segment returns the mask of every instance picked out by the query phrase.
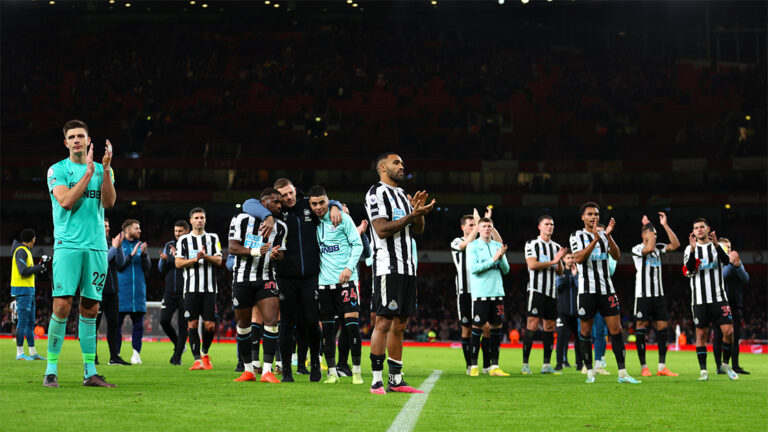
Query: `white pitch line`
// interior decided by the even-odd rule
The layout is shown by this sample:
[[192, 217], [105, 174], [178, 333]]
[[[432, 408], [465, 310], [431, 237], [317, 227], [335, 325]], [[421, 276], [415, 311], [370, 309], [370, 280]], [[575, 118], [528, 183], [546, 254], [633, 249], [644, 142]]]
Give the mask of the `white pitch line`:
[[425, 392], [413, 394], [401, 410], [389, 428], [387, 432], [408, 432], [412, 431], [428, 398], [430, 392], [442, 373], [442, 370], [435, 370], [418, 388]]

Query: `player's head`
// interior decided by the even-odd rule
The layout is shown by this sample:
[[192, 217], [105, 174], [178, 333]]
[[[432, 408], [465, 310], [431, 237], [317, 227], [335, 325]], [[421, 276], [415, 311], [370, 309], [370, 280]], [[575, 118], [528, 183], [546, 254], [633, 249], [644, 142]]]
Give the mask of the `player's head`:
[[566, 268], [570, 268], [574, 262], [574, 258], [573, 254], [569, 249], [564, 256], [563, 259], [564, 264]]
[[328, 212], [328, 199], [327, 194], [325, 188], [319, 185], [315, 185], [310, 189], [308, 193], [309, 197], [309, 203], [312, 210], [315, 215], [321, 218]]
[[655, 241], [657, 234], [655, 227], [652, 223], [648, 222], [650, 223], [645, 224], [641, 229], [641, 235], [644, 241], [648, 238], [650, 238]]
[[465, 237], [470, 235], [477, 225], [474, 219], [473, 215], [463, 215], [460, 220], [460, 224], [462, 232]]
[[729, 239], [724, 237], [719, 237], [718, 242], [727, 254], [728, 253], [732, 250], [731, 245], [731, 243]]
[[389, 152], [378, 156], [376, 160], [376, 170], [382, 181], [399, 184], [404, 180], [404, 166], [403, 161], [397, 153]]
[[105, 216], [104, 221], [105, 233], [107, 237], [109, 237], [110, 231], [110, 225], [109, 221]]
[[598, 231], [605, 231], [606, 227], [605, 225], [601, 223], [597, 223], [596, 227]]
[[29, 247], [33, 246], [36, 240], [36, 232], [30, 228], [22, 230], [20, 234], [20, 238], [21, 242], [25, 244], [25, 246]]
[[174, 236], [177, 241], [181, 236], [182, 236], [190, 232], [190, 226], [188, 222], [184, 220], [177, 220], [174, 224]]
[[290, 179], [284, 178], [278, 178], [274, 183], [273, 188], [279, 192], [281, 196], [282, 205], [287, 208], [293, 208], [296, 203], [296, 190], [293, 184]]
[[205, 227], [206, 221], [206, 213], [204, 209], [200, 207], [196, 207], [190, 210], [189, 216], [190, 220], [190, 224], [193, 230], [199, 233], [203, 231]]
[[486, 240], [490, 239], [494, 228], [493, 221], [489, 218], [484, 217], [479, 220], [478, 225], [478, 234], [482, 239]]
[[710, 231], [710, 227], [708, 221], [702, 217], [698, 217], [693, 222], [693, 232], [698, 241], [706, 242]]
[[71, 155], [76, 155], [78, 156], [85, 155], [91, 142], [88, 130], [88, 126], [81, 120], [70, 120], [65, 123], [63, 127], [64, 141], [65, 146], [69, 149]]
[[140, 238], [141, 234], [140, 222], [135, 219], [126, 219], [122, 225], [122, 230], [127, 240], [132, 240]]
[[537, 226], [541, 236], [550, 237], [552, 236], [555, 227], [554, 222], [552, 216], [548, 215], [543, 215], [538, 218], [538, 224]]
[[594, 202], [585, 202], [580, 208], [581, 219], [584, 223], [585, 228], [592, 228], [596, 226], [599, 222], [599, 218], [600, 214], [599, 206]]
[[[266, 208], [272, 213], [276, 214], [282, 211], [283, 204], [282, 199], [282, 195], [277, 189], [268, 187], [263, 190], [260, 196], [260, 200], [263, 206]], [[295, 188], [293, 191], [293, 198], [295, 203]]]

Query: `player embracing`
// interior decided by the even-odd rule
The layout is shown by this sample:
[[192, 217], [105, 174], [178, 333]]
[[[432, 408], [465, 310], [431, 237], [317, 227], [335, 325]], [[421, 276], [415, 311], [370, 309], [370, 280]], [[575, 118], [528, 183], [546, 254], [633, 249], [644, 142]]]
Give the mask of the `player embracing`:
[[[235, 256], [232, 273], [233, 277], [232, 297], [237, 323], [237, 338], [238, 350], [243, 361], [244, 373], [234, 381], [256, 381], [252, 360], [252, 327], [251, 323], [253, 306], [257, 305], [263, 321], [264, 358], [260, 382], [280, 383], [271, 370], [278, 343], [279, 295], [273, 261], [283, 259], [287, 232], [286, 224], [278, 220], [266, 239], [259, 233], [260, 223], [255, 217], [243, 212], [233, 218], [230, 225], [228, 250], [230, 254]], [[280, 213], [281, 207], [279, 191], [267, 187], [261, 194], [261, 203], [273, 213]]]

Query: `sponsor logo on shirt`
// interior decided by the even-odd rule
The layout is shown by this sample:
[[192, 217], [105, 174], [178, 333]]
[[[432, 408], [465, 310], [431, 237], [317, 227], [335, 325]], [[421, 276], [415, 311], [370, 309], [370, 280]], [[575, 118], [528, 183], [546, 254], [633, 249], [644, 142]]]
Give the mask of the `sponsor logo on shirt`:
[[321, 245], [320, 247], [321, 253], [332, 253], [337, 252], [341, 249], [339, 245], [331, 245], [327, 246], [325, 245]]
[[393, 208], [393, 219], [391, 220], [395, 221], [400, 219], [406, 216], [405, 211], [402, 209], [397, 208]]
[[699, 271], [700, 270], [715, 269], [719, 266], [718, 265], [717, 261], [713, 262], [710, 262], [706, 259], [700, 259]]
[[249, 248], [260, 248], [263, 243], [262, 244], [263, 239], [261, 235], [247, 234], [246, 233], [245, 244], [244, 242], [244, 247]]
[[594, 261], [604, 261], [608, 259], [608, 254], [604, 252], [592, 252], [591, 256], [590, 254], [590, 259]]
[[650, 256], [646, 258], [646, 263], [648, 266], [655, 267], [660, 267], [661, 265], [661, 261], [659, 257], [654, 256]]

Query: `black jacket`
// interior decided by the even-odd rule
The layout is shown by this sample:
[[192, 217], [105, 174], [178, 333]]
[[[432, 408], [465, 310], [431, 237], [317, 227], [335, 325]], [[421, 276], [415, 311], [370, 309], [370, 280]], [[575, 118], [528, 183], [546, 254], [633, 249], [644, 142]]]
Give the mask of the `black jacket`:
[[183, 295], [184, 279], [184, 269], [177, 269], [175, 265], [175, 256], [171, 253], [170, 248], [172, 246], [176, 247], [176, 241], [169, 241], [164, 246], [163, 251], [167, 256], [166, 260], [159, 259], [158, 264], [158, 270], [165, 278], [165, 286], [164, 295], [168, 295], [179, 296]]
[[558, 315], [564, 315], [577, 316], [578, 283], [578, 275], [573, 275], [570, 270], [566, 269], [563, 276], [557, 276], [556, 279], [558, 311]]
[[[310, 277], [318, 275], [320, 270], [320, 264], [319, 245], [317, 239], [317, 228], [318, 220], [311, 210], [308, 197], [304, 197], [303, 193], [297, 190], [296, 203], [291, 209], [284, 208], [280, 216], [281, 220], [287, 224], [286, 250], [284, 259], [276, 264], [277, 276], [281, 278], [290, 278], [294, 279]], [[243, 210], [247, 213], [262, 220], [262, 212], [269, 212], [255, 199], [249, 199], [243, 205]], [[341, 204], [337, 201], [329, 200], [329, 206], [335, 206], [341, 210]], [[258, 208], [257, 213], [252, 210]]]
[[119, 290], [118, 277], [118, 267], [121, 267], [125, 265], [126, 259], [125, 255], [121, 247], [115, 248], [111, 246], [111, 239], [107, 237], [107, 245], [110, 245], [108, 253], [108, 268], [104, 286], [103, 294], [117, 294]]

